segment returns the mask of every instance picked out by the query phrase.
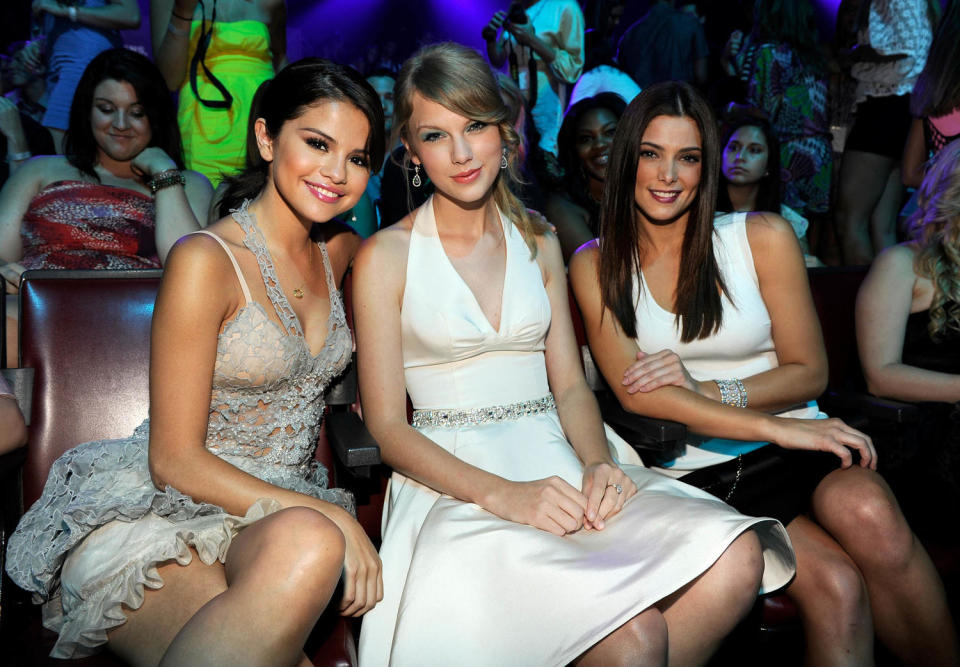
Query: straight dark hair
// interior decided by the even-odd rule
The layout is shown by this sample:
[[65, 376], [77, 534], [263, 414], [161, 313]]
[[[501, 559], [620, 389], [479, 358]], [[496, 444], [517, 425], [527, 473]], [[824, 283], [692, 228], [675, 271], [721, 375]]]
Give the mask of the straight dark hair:
[[[367, 118], [370, 128], [365, 147], [368, 159], [368, 169], [373, 170], [372, 165], [382, 165], [385, 147], [383, 111], [377, 94], [370, 84], [353, 68], [320, 58], [304, 58], [288, 65], [264, 86], [252, 121], [263, 117], [268, 135], [276, 138], [285, 123], [299, 117], [310, 107], [328, 101], [345, 101], [356, 107]], [[256, 198], [266, 185], [269, 173], [269, 163], [264, 162], [257, 151], [248, 156], [250, 164], [244, 171], [225, 180], [227, 186], [222, 198], [219, 211], [227, 211], [239, 207], [244, 200]]]
[[689, 218], [682, 245], [676, 297], [676, 325], [684, 342], [707, 337], [719, 329], [722, 322], [721, 292], [730, 296], [718, 269], [713, 248], [713, 223], [720, 168], [720, 153], [715, 119], [708, 105], [691, 85], [681, 82], [663, 82], [648, 87], [630, 103], [620, 120], [612, 146], [600, 214], [600, 263], [598, 275], [604, 308], [609, 309], [626, 335], [635, 339], [637, 328], [633, 287], [642, 266], [644, 238], [635, 197], [635, 182], [642, 138], [649, 123], [658, 116], [690, 118], [697, 126], [701, 140], [701, 177], [697, 193], [689, 209]]
[[960, 105], [960, 25], [960, 0], [951, 0], [933, 38], [926, 64], [915, 84], [911, 98], [911, 113], [917, 117], [931, 116], [936, 117], [948, 114]]
[[162, 148], [181, 170], [185, 168], [181, 137], [174, 108], [162, 75], [155, 65], [143, 55], [125, 48], [113, 48], [100, 53], [90, 62], [80, 79], [71, 105], [68, 128], [64, 140], [65, 156], [69, 163], [99, 181], [94, 166], [98, 163], [100, 148], [94, 138], [91, 122], [95, 88], [102, 82], [109, 79], [128, 83], [135, 91], [138, 102], [145, 110], [151, 130], [151, 139], [148, 145]]
[[[767, 173], [760, 179], [755, 210], [772, 212], [779, 215], [781, 209], [780, 146], [778, 136], [761, 110], [748, 108], [727, 113], [721, 121], [721, 151], [725, 151], [731, 137], [740, 127], [757, 127], [764, 135], [768, 151]], [[727, 187], [729, 183], [725, 177], [721, 177], [721, 186], [718, 193], [717, 212], [734, 212]]]

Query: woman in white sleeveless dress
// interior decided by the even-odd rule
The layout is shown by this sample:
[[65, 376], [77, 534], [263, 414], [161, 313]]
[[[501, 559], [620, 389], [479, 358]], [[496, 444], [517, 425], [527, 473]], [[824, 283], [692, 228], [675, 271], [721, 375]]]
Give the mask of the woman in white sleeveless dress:
[[[593, 397], [583, 378], [569, 315], [565, 272], [557, 239], [532, 220], [507, 188], [518, 144], [488, 67], [476, 53], [455, 44], [427, 47], [406, 63], [398, 79], [395, 123], [418, 172], [426, 170], [437, 193], [409, 217], [372, 237], [358, 254], [353, 287], [364, 417], [394, 472], [384, 512], [384, 599], [364, 620], [359, 651], [362, 665], [505, 665], [624, 664], [703, 663], [753, 603], [759, 587], [770, 591], [787, 583], [794, 571], [793, 553], [778, 521], [746, 518], [705, 493], [642, 469], [636, 454], [621, 442], [608, 443]], [[415, 407], [412, 426], [406, 422], [406, 393]]]
[[714, 215], [721, 154], [714, 119], [707, 103], [687, 84], [669, 82], [648, 87], [627, 107], [614, 138], [600, 219], [600, 239], [581, 246], [570, 263], [571, 281], [584, 317], [594, 359], [625, 410], [686, 423], [690, 433], [685, 453], [670, 463], [664, 473], [712, 490], [743, 513], [774, 516], [786, 525], [797, 554], [797, 575], [786, 591], [798, 607], [806, 638], [806, 665], [872, 665], [875, 634], [906, 665], [956, 665], [956, 635], [939, 578], [921, 544], [915, 539], [889, 487], [876, 472], [876, 453], [869, 438], [841, 421], [820, 416], [815, 399], [826, 385], [826, 356], [796, 234], [786, 221], [773, 213]]

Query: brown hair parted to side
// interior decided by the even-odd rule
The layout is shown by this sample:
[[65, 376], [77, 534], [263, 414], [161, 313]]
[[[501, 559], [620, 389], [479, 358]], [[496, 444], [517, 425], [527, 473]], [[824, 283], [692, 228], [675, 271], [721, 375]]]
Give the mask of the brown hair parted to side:
[[687, 117], [696, 123], [701, 138], [702, 164], [699, 188], [690, 208], [689, 219], [682, 245], [676, 297], [676, 321], [683, 342], [709, 337], [720, 328], [722, 320], [721, 292], [730, 296], [721, 276], [713, 251], [713, 233], [720, 169], [720, 150], [716, 122], [708, 104], [688, 83], [665, 82], [649, 86], [630, 103], [620, 120], [613, 140], [600, 210], [600, 262], [598, 274], [604, 308], [609, 309], [626, 335], [635, 339], [637, 328], [633, 286], [642, 265], [644, 240], [636, 215], [635, 184], [642, 138], [649, 123], [658, 116]]
[[404, 63], [398, 75], [395, 90], [395, 100], [392, 143], [401, 139], [409, 144], [411, 140], [408, 125], [412, 112], [414, 93], [439, 104], [451, 111], [469, 119], [497, 125], [506, 151], [508, 167], [502, 170], [494, 185], [494, 201], [506, 217], [517, 226], [530, 249], [532, 258], [536, 256], [537, 248], [535, 236], [544, 232], [548, 228], [545, 224], [532, 218], [525, 207], [510, 190], [510, 181], [519, 182], [518, 158], [520, 147], [520, 138], [512, 123], [509, 111], [502, 100], [497, 83], [488, 65], [476, 51], [455, 43], [439, 43], [422, 48]]

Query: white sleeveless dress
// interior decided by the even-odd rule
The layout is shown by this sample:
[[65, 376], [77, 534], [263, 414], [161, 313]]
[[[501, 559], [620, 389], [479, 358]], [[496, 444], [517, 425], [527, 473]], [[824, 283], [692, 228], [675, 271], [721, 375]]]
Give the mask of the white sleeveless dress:
[[[359, 658], [364, 667], [387, 665], [564, 665], [641, 611], [703, 574], [741, 532], [753, 527], [761, 538], [766, 566], [762, 587], [766, 592], [786, 585], [795, 571], [795, 559], [784, 527], [772, 519], [747, 518], [708, 494], [642, 468], [635, 453], [621, 442], [610, 445], [640, 490], [602, 531], [581, 531], [561, 538], [533, 527], [504, 520], [477, 506], [440, 494], [398, 473], [393, 474], [384, 511], [383, 565], [384, 598], [363, 620]], [[493, 330], [473, 295], [449, 261], [438, 238], [431, 199], [414, 214], [401, 315], [406, 386], [416, 410], [435, 410], [420, 432], [462, 460], [513, 481], [531, 481], [557, 474], [579, 490], [583, 468], [562, 430], [556, 409], [543, 409], [540, 400], [549, 395], [543, 348], [552, 313], [540, 271], [517, 228], [501, 217], [507, 248], [500, 331]], [[465, 412], [498, 406], [507, 408]], [[447, 421], [458, 425], [429, 425]]]

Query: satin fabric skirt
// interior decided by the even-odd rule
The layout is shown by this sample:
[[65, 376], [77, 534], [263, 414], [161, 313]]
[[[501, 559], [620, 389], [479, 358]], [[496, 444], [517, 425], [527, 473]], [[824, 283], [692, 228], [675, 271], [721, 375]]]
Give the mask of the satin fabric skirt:
[[[784, 527], [775, 520], [743, 516], [709, 494], [641, 467], [636, 453], [609, 431], [611, 449], [640, 490], [601, 531], [580, 531], [561, 538], [533, 527], [504, 520], [477, 506], [447, 497], [397, 473], [392, 478], [384, 511], [383, 570], [385, 594], [383, 601], [364, 617], [360, 643], [360, 663], [365, 667], [384, 665], [564, 665], [637, 614], [695, 579], [710, 567], [741, 533], [754, 528], [762, 541], [765, 566], [762, 589], [768, 592], [788, 584], [795, 571], [795, 558]], [[421, 432], [466, 462], [513, 481], [529, 481], [557, 475], [580, 490], [583, 467], [563, 433], [556, 411], [542, 414], [461, 429], [426, 428]]]

